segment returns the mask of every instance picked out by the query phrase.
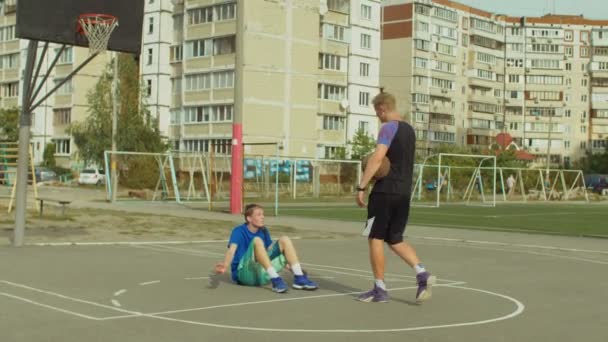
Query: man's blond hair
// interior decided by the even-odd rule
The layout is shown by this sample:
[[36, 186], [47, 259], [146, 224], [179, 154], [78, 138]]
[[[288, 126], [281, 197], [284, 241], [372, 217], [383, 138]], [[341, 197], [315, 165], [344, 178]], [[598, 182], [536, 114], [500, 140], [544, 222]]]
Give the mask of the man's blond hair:
[[382, 92], [377, 95], [376, 95], [372, 101], [373, 105], [376, 106], [380, 105], [384, 105], [386, 106], [388, 110], [395, 110], [396, 108], [396, 100], [394, 96], [392, 94], [384, 92]]

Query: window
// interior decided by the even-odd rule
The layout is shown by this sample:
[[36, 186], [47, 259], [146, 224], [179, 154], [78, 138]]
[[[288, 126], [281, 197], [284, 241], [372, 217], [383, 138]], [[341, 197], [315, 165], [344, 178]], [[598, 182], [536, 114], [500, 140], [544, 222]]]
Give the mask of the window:
[[561, 61], [556, 59], [532, 59], [530, 64], [531, 68], [538, 69], [555, 69], [553, 70], [561, 69]]
[[589, 48], [587, 47], [581, 47], [580, 50], [580, 57], [589, 57]]
[[319, 55], [319, 69], [332, 70], [341, 71], [342, 69], [342, 65], [343, 57], [336, 55], [321, 53]]
[[370, 66], [369, 63], [360, 62], [360, 76], [365, 77], [369, 77], [369, 70]]
[[573, 31], [571, 30], [565, 30], [564, 33], [564, 40], [567, 41], [573, 41]]
[[223, 4], [214, 6], [216, 20], [219, 21], [235, 19], [236, 15], [236, 3], [230, 3], [226, 4]]
[[153, 49], [149, 48], [147, 51], [147, 65], [151, 65], [153, 62]]
[[149, 18], [148, 33], [148, 34], [152, 34], [154, 31], [154, 19], [155, 18], [151, 17]]
[[217, 88], [233, 88], [234, 86], [234, 70], [228, 70], [230, 71], [214, 72], [213, 75], [214, 87]]
[[71, 123], [71, 108], [63, 108], [61, 109], [54, 109], [53, 112], [53, 125], [66, 125]]
[[207, 89], [211, 88], [211, 73], [202, 73], [200, 74], [194, 74], [186, 75], [185, 79], [186, 91], [193, 91]]
[[170, 49], [170, 61], [173, 62], [177, 62], [182, 60], [183, 56], [182, 57], [182, 52], [183, 50], [181, 45], [179, 46], [171, 46]]
[[349, 13], [350, 4], [350, 0], [327, 0], [327, 2], [328, 10], [338, 12], [345, 13]]
[[343, 42], [349, 42], [349, 36], [350, 32], [347, 27], [330, 24], [322, 24], [322, 36], [327, 39], [340, 41]]
[[152, 92], [152, 80], [150, 79], [147, 80], [146, 94], [149, 98], [151, 96]]
[[337, 85], [326, 84], [320, 83], [318, 86], [318, 98], [328, 100], [336, 101], [340, 101], [346, 98], [346, 87]]
[[[73, 90], [72, 83], [72, 79], [69, 79], [58, 88], [56, 92], [57, 95], [67, 95], [72, 94]], [[63, 81], [63, 79], [59, 79], [55, 80], [55, 85], [57, 85]]]
[[11, 69], [18, 68], [19, 66], [19, 57], [20, 57], [19, 53], [15, 53], [13, 54], [9, 54], [1, 56], [0, 57], [0, 69]]
[[570, 141], [566, 140], [564, 142], [564, 148], [569, 149], [570, 149]]
[[565, 63], [565, 70], [569, 71], [572, 70], [572, 67], [571, 63]]
[[372, 7], [368, 5], [362, 4], [361, 7], [361, 18], [367, 20], [371, 20], [371, 17]]
[[359, 105], [364, 107], [368, 107], [369, 105], [369, 95], [371, 95], [367, 92], [359, 92]]
[[421, 50], [425, 51], [429, 51], [430, 47], [430, 42], [426, 40], [416, 39], [414, 39], [414, 44], [415, 48]]
[[69, 155], [71, 151], [70, 146], [70, 139], [55, 139], [54, 141], [56, 146], [56, 150], [55, 153], [58, 154], [64, 154]]
[[466, 30], [467, 28], [468, 30], [469, 24], [469, 18], [467, 17], [462, 17], [462, 28]]
[[235, 53], [236, 49], [235, 44], [236, 46], [235, 36], [233, 35], [228, 37], [216, 38], [213, 39], [213, 55], [219, 55], [230, 54]]
[[234, 111], [234, 106], [231, 104], [223, 104], [219, 105], [212, 105], [189, 107], [185, 107], [184, 114], [184, 123], [197, 123], [220, 122], [231, 122], [233, 117]]
[[343, 117], [337, 116], [332, 116], [324, 115], [323, 118], [323, 130], [343, 130], [344, 128], [344, 124], [345, 120]]
[[361, 130], [365, 135], [369, 134], [369, 122], [365, 121], [359, 121], [358, 124], [358, 130]]
[[371, 49], [371, 35], [367, 34], [361, 34], [361, 48], [366, 49]]
[[509, 125], [510, 130], [518, 130], [518, 123], [516, 122], [511, 122]]
[[480, 78], [488, 80], [493, 80], [495, 79], [494, 74], [493, 72], [486, 70], [477, 69], [477, 77]]
[[181, 94], [182, 90], [182, 79], [180, 78], [175, 78], [173, 79], [172, 80], [172, 94]]
[[11, 25], [11, 26], [0, 27], [0, 41], [7, 41], [14, 40], [15, 38], [15, 25]]
[[587, 102], [587, 95], [581, 95], [581, 102]]
[[580, 34], [580, 38], [582, 43], [586, 44], [589, 40], [589, 32], [587, 31], [581, 31]]
[[586, 133], [586, 126], [581, 126], [580, 129], [581, 134], [582, 133]]
[[12, 82], [10, 83], [6, 83], [2, 85], [3, 90], [3, 96], [6, 97], [17, 97], [19, 92], [18, 90], [19, 88], [19, 82]]
[[188, 11], [188, 24], [193, 25], [210, 22], [214, 21], [213, 20], [213, 14], [212, 7], [205, 7], [203, 8], [199, 8], [193, 9]]
[[588, 84], [588, 79], [582, 79], [581, 82], [581, 86], [586, 87]]
[[565, 46], [564, 50], [565, 52], [565, 56], [569, 57], [573, 57], [573, 47], [571, 46]]
[[477, 52], [476, 55], [478, 63], [479, 62], [488, 64], [493, 65], [496, 63], [496, 57], [492, 55], [485, 53], [481, 52]]
[[213, 43], [213, 39], [203, 39], [199, 40], [189, 41], [186, 43], [187, 51], [187, 57], [198, 57], [207, 56], [211, 54], [212, 47]]
[[212, 121], [217, 122], [231, 122], [232, 120], [234, 110], [234, 106], [232, 105], [213, 105], [211, 110], [212, 114]]
[[463, 33], [462, 36], [462, 46], [467, 47], [469, 44], [469, 36], [467, 34]]
[[571, 117], [571, 111], [570, 109], [566, 109], [564, 113], [564, 116], [567, 117]]
[[216, 154], [231, 154], [231, 139], [187, 139], [183, 141], [184, 150], [188, 151], [209, 153], [212, 148]]
[[[73, 63], [73, 51], [72, 47], [66, 47], [63, 51], [57, 63], [60, 64], [68, 64]], [[58, 54], [60, 50], [61, 52], [61, 49], [56, 49], [56, 51]]]

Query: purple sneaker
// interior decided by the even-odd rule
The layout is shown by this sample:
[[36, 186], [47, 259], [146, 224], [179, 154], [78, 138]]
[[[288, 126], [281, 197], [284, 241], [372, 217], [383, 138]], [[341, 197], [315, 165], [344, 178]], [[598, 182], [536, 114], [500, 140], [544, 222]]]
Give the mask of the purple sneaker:
[[358, 296], [357, 299], [358, 300], [362, 302], [376, 302], [383, 303], [388, 302], [389, 298], [388, 292], [374, 285], [374, 288]]
[[417, 283], [418, 287], [416, 295], [416, 303], [420, 303], [429, 299], [432, 297], [432, 287], [436, 282], [436, 277], [431, 275], [430, 273], [426, 271], [416, 275]]

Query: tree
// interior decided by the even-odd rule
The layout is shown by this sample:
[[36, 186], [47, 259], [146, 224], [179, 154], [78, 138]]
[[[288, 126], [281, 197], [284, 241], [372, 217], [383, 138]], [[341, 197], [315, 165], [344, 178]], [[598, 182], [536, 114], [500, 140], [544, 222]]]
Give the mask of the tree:
[[580, 162], [575, 164], [575, 168], [581, 168], [585, 173], [594, 174], [592, 173], [608, 174], [608, 141], [607, 146], [603, 152], [599, 153], [595, 153], [588, 152], [586, 157], [582, 158]]
[[17, 141], [19, 133], [19, 108], [14, 108], [6, 109], [2, 108], [0, 111], [0, 141], [4, 140], [7, 141]]
[[[139, 74], [138, 66], [132, 56], [127, 54], [118, 54], [119, 66], [119, 105], [117, 139], [117, 149], [122, 151], [145, 152], [165, 152], [167, 147], [163, 140], [159, 130], [157, 119], [152, 119], [141, 95], [143, 88]], [[89, 108], [87, 119], [83, 122], [73, 124], [71, 128], [74, 141], [79, 151], [79, 157], [87, 164], [104, 165], [104, 150], [111, 150], [112, 140], [112, 97], [113, 61], [106, 68], [95, 87], [88, 92], [87, 99]]]
[[376, 145], [376, 141], [372, 137], [368, 135], [364, 129], [360, 128], [354, 134], [353, 140], [348, 142], [349, 145], [351, 145], [351, 149], [350, 158], [354, 160], [360, 160], [366, 155], [373, 151]]
[[55, 167], [56, 163], [54, 155], [56, 150], [56, 146], [55, 143], [48, 143], [45, 147], [43, 155], [43, 166], [48, 167]]

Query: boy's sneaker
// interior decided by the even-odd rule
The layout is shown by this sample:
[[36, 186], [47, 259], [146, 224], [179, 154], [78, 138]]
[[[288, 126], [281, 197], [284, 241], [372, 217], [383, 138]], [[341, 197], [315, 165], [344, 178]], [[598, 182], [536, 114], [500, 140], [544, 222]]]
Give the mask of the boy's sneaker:
[[385, 290], [374, 285], [373, 289], [364, 293], [363, 293], [357, 297], [357, 300], [364, 302], [376, 302], [383, 303], [388, 302], [389, 298], [388, 292]]
[[306, 275], [295, 275], [294, 277], [294, 281], [292, 285], [293, 288], [303, 290], [316, 290], [319, 286], [314, 282], [308, 279]]
[[281, 277], [277, 277], [275, 278], [271, 278], [272, 287], [272, 291], [279, 293], [285, 293], [288, 289], [288, 287], [284, 281]]
[[425, 271], [425, 272], [420, 273], [416, 276], [418, 287], [416, 295], [416, 303], [420, 303], [429, 299], [432, 297], [432, 287], [436, 282], [436, 277], [431, 275], [430, 273]]

